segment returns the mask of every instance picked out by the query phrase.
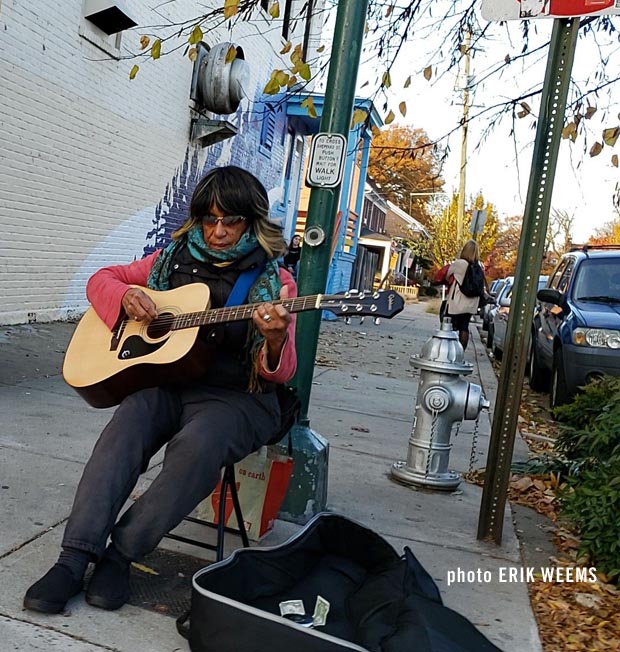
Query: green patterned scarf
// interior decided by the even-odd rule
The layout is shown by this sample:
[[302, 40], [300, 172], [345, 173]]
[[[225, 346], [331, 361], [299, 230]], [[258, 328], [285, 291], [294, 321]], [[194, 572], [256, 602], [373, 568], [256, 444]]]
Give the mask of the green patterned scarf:
[[[156, 259], [147, 281], [147, 286], [154, 290], [165, 291], [170, 289], [170, 278], [172, 271], [172, 262], [179, 247], [186, 241], [191, 256], [199, 261], [224, 266], [244, 257], [259, 247], [260, 245], [252, 229], [248, 229], [234, 246], [225, 250], [214, 250], [209, 248], [204, 240], [201, 224], [193, 226], [183, 238], [171, 242]], [[277, 262], [269, 259], [263, 271], [250, 289], [248, 295], [248, 303], [260, 303], [279, 299], [282, 286]], [[259, 388], [258, 381], [258, 355], [264, 339], [252, 322], [248, 331], [248, 357], [252, 364], [252, 370], [249, 391], [255, 391]]]

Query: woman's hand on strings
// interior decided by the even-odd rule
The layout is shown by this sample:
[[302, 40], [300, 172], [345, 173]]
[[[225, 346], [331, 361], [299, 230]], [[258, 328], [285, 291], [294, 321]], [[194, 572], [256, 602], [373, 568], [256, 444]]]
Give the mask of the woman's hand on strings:
[[144, 291], [139, 288], [131, 288], [126, 291], [121, 300], [122, 306], [128, 318], [137, 321], [142, 321], [149, 322], [155, 319], [158, 315], [156, 307], [153, 301]]

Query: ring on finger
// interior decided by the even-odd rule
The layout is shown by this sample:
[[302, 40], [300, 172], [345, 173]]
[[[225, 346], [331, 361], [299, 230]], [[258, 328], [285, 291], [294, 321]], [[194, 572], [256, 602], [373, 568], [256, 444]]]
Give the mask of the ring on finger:
[[271, 318], [269, 314], [264, 314], [262, 318], [265, 322], [267, 322], [271, 321]]

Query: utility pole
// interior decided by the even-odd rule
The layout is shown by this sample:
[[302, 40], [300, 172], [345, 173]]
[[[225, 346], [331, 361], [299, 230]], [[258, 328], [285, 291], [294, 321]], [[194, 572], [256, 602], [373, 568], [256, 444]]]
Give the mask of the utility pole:
[[[291, 431], [295, 461], [295, 469], [286, 498], [280, 513], [285, 519], [304, 524], [310, 517], [326, 508], [327, 492], [328, 442], [309, 428], [308, 411], [322, 312], [315, 310], [300, 313], [297, 320], [296, 341], [298, 360], [297, 371], [294, 381], [302, 404], [300, 422]], [[328, 77], [320, 126], [321, 137], [337, 140], [344, 136], [345, 144], [349, 136], [368, 4], [368, 0], [339, 0]], [[298, 273], [298, 292], [300, 296], [319, 294], [325, 291], [331, 259], [331, 246], [340, 196], [341, 184], [331, 187], [313, 187], [310, 194], [309, 206]]]
[[469, 89], [470, 81], [470, 57], [471, 33], [468, 29], [465, 34], [465, 38], [464, 45], [461, 46], [464, 60], [464, 76], [465, 82], [463, 90], [463, 108], [462, 129], [461, 158], [459, 188], [457, 214], [457, 242], [460, 248], [462, 242], [465, 207], [466, 173], [467, 153], [468, 122], [470, 103]]

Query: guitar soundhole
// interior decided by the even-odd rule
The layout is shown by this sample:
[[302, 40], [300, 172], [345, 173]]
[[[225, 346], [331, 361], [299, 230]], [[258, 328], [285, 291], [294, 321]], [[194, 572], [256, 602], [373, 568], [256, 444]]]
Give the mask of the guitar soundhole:
[[174, 316], [172, 313], [161, 313], [155, 320], [148, 325], [147, 332], [148, 337], [152, 339], [158, 339], [168, 334], [172, 327]]

